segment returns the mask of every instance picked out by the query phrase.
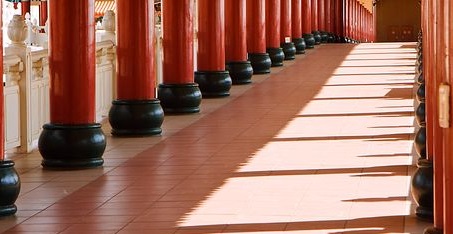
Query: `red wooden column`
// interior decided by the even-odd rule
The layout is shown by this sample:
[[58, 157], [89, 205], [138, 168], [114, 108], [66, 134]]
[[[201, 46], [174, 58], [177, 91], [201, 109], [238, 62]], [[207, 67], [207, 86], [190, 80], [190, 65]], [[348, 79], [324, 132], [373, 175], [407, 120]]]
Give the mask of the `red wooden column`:
[[47, 0], [41, 0], [40, 3], [40, 8], [39, 6], [40, 14], [40, 18], [39, 22], [41, 26], [44, 26], [48, 18], [48, 7]]
[[360, 27], [359, 23], [360, 19], [359, 18], [360, 14], [359, 13], [360, 9], [360, 5], [358, 1], [359, 0], [355, 0], [355, 10], [354, 8], [355, 14], [355, 23], [354, 21], [355, 28], [354, 33], [355, 31], [355, 38], [356, 42], [359, 42], [360, 40], [360, 36], [359, 31], [360, 33]]
[[291, 10], [292, 24], [292, 40], [295, 45], [296, 49], [296, 54], [303, 54], [305, 53], [306, 45], [305, 41], [302, 35], [302, 0], [292, 0]]
[[[315, 44], [317, 45], [321, 44], [321, 40], [322, 40], [321, 34], [319, 30], [319, 17], [318, 12], [319, 10], [318, 0], [311, 0], [311, 20], [312, 32], [314, 35], [315, 40]], [[319, 1], [323, 1], [324, 0], [319, 0]]]
[[30, 13], [31, 9], [31, 0], [22, 0], [21, 3], [21, 12], [24, 17], [26, 13]]
[[351, 37], [354, 43], [357, 39], [357, 0], [352, 0], [351, 3]]
[[112, 128], [111, 135], [120, 136], [143, 136], [160, 134], [162, 131], [161, 127], [164, 117], [164, 113], [159, 101], [156, 97], [155, 92], [156, 87], [155, 62], [154, 56], [155, 52], [154, 45], [155, 40], [154, 33], [154, 5], [148, 1], [117, 0], [117, 73], [117, 99], [112, 102], [112, 106], [109, 113], [109, 121]]
[[[433, 198], [433, 210], [434, 232], [429, 233], [437, 233], [441, 234], [444, 227], [444, 222], [451, 226], [453, 223], [443, 218], [448, 211], [444, 210], [444, 204], [449, 198], [445, 197], [451, 195], [451, 193], [444, 193], [444, 188], [448, 187], [448, 182], [444, 181], [444, 171], [448, 172], [448, 170], [452, 168], [448, 168], [448, 164], [443, 164], [450, 159], [446, 159], [445, 149], [451, 146], [451, 142], [445, 140], [444, 136], [445, 132], [445, 128], [440, 128], [438, 121], [439, 116], [438, 114], [441, 110], [437, 104], [435, 111], [436, 125], [434, 132], [435, 136], [433, 140], [439, 142], [434, 143], [434, 153], [431, 158], [433, 165]], [[435, 52], [437, 52], [436, 59], [436, 67], [432, 68], [435, 70], [436, 90], [436, 100], [440, 99], [439, 92], [439, 85], [450, 83], [448, 79], [449, 74], [447, 74], [450, 65], [448, 59], [447, 48], [449, 48], [449, 36], [450, 38], [449, 32], [444, 29], [451, 27], [449, 16], [445, 11], [450, 5], [449, 0], [436, 0], [436, 13], [435, 13], [437, 24], [432, 24], [436, 26], [436, 45]], [[453, 229], [450, 228], [450, 230], [444, 233], [449, 233], [453, 232]]]
[[345, 42], [349, 43], [350, 41], [350, 34], [351, 24], [350, 20], [351, 2], [353, 0], [344, 0], [344, 19], [345, 37]]
[[164, 1], [162, 6], [163, 24], [163, 53], [164, 57], [163, 62], [163, 83], [158, 86], [158, 96], [165, 113], [195, 113], [200, 111], [201, 96], [201, 92], [198, 85], [194, 81], [193, 46], [193, 39], [194, 35], [193, 24], [193, 20], [194, 4], [192, 0], [181, 0], [176, 4], [166, 4]]
[[318, 29], [321, 31], [325, 31], [325, 0], [319, 0], [317, 1], [317, 5], [318, 13], [317, 11], [318, 21]]
[[436, 36], [438, 30], [435, 23], [436, 19], [436, 5], [435, 1], [429, 1], [428, 8], [428, 22], [427, 20], [428, 30], [424, 39], [423, 58], [426, 59], [423, 63], [423, 74], [425, 79], [426, 119], [425, 117], [426, 126], [421, 126], [417, 132], [414, 141], [415, 147], [417, 152], [420, 156], [417, 163], [418, 168], [413, 176], [412, 183], [412, 192], [414, 199], [418, 205], [415, 212], [417, 216], [422, 218], [433, 219], [433, 158], [442, 156], [442, 143], [441, 130], [438, 124], [438, 104], [437, 100], [438, 96], [438, 86], [440, 83], [440, 78], [441, 72], [436, 70], [439, 63], [437, 56], [439, 52], [433, 41], [441, 39]]
[[[17, 211], [17, 208], [15, 204], [20, 191], [20, 180], [18, 174], [14, 168], [14, 162], [11, 160], [6, 160], [4, 152], [5, 152], [5, 120], [4, 116], [5, 112], [4, 99], [4, 87], [5, 86], [1, 85], [0, 90], [0, 189], [0, 216], [14, 215]], [[3, 54], [3, 32], [1, 27], [0, 30], [0, 54]], [[0, 70], [3, 75], [3, 56], [0, 56]], [[0, 25], [2, 25], [2, 13], [0, 10]], [[0, 9], [4, 9], [2, 7], [3, 1], [0, 1]]]
[[333, 33], [332, 26], [332, 21], [333, 23], [332, 16], [332, 9], [333, 9], [332, 5], [333, 1], [329, 0], [324, 0], [325, 14], [325, 31], [327, 32], [328, 38], [328, 42], [333, 42], [332, 31]]
[[343, 0], [335, 0], [335, 34], [339, 42], [345, 42], [345, 1]]
[[246, 29], [246, 0], [227, 0], [225, 3], [225, 51], [226, 69], [229, 71], [233, 84], [247, 84], [252, 82], [251, 78], [253, 74], [253, 69], [249, 60], [247, 62], [247, 52]]
[[302, 0], [302, 31], [306, 46], [307, 49], [313, 49], [315, 45], [315, 40], [314, 35], [312, 32], [311, 4], [311, 0]]
[[283, 50], [285, 56], [285, 60], [291, 60], [295, 59], [296, 49], [295, 45], [292, 41], [292, 9], [291, 0], [281, 0], [281, 17], [280, 26], [281, 30], [280, 39], [280, 44]]
[[283, 50], [280, 45], [281, 25], [281, 0], [266, 0], [266, 48], [272, 62], [273, 67], [279, 66], [283, 66], [283, 61], [285, 57]]
[[[453, 149], [452, 145], [453, 141], [453, 129], [450, 121], [450, 127], [444, 130], [444, 140], [445, 150], [443, 160], [444, 176], [443, 180], [444, 186], [443, 200], [444, 204], [443, 214], [443, 221], [444, 233], [453, 233]], [[449, 54], [446, 61], [447, 65], [450, 69], [448, 71], [446, 80], [450, 86], [453, 82], [453, 71], [451, 68], [453, 65], [453, 42], [452, 38], [453, 32], [453, 24], [452, 26], [453, 14], [451, 13], [453, 10], [453, 4], [449, 1], [445, 0], [445, 7], [449, 13], [446, 17], [446, 22], [448, 30], [448, 34], [449, 40], [447, 40], [447, 47]], [[453, 95], [450, 94], [450, 119], [453, 114], [453, 108], [451, 107], [451, 103], [453, 103]]]
[[364, 8], [362, 4], [358, 3], [358, 8], [359, 6], [358, 13], [358, 19], [359, 35], [359, 41], [361, 42], [365, 41], [363, 39], [364, 26], [363, 24], [364, 22], [364, 18], [363, 16], [364, 12]]
[[365, 42], [366, 40], [365, 31], [366, 33], [366, 9], [364, 5], [362, 5], [361, 10], [361, 31], [362, 39], [361, 37], [362, 42]]
[[47, 168], [80, 168], [101, 166], [103, 162], [102, 156], [106, 146], [106, 140], [100, 124], [95, 122], [95, 41], [94, 0], [80, 1], [66, 0], [50, 1], [50, 15], [52, 19], [49, 23], [49, 56], [50, 90], [49, 96], [50, 100], [50, 123], [44, 125], [38, 144], [40, 152], [43, 158], [42, 165]]
[[318, 30], [320, 31], [321, 35], [321, 41], [322, 43], [326, 43], [328, 39], [328, 36], [326, 32], [326, 20], [325, 15], [326, 17], [325, 4], [325, 0], [319, 0], [317, 1], [318, 5], [318, 14], [317, 12], [318, 19]]
[[266, 14], [265, 7], [265, 1], [261, 0], [247, 0], [247, 21], [246, 25], [247, 29], [247, 48], [249, 59], [250, 60], [255, 74], [263, 74], [270, 73], [271, 61], [269, 55], [266, 51], [266, 22], [265, 18]]
[[198, 21], [200, 22], [198, 26], [198, 45], [197, 66], [197, 70], [195, 73], [195, 82], [199, 84], [200, 89], [203, 97], [222, 97], [229, 96], [232, 83], [229, 73], [225, 68], [225, 16], [224, 11], [225, 7], [224, 0], [198, 0]]

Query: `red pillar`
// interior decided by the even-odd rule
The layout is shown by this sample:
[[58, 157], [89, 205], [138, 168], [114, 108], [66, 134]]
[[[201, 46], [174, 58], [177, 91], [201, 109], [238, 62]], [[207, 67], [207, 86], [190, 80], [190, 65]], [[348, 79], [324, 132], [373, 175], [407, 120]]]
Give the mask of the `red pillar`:
[[357, 5], [357, 1], [356, 0], [352, 0], [351, 3], [351, 36], [354, 41], [358, 40], [357, 39], [357, 34], [356, 36], [357, 28], [356, 24], [357, 22]]
[[318, 29], [321, 31], [326, 31], [326, 27], [325, 20], [326, 22], [325, 13], [326, 15], [325, 6], [325, 0], [318, 0], [318, 15], [317, 13], [318, 19]]
[[283, 66], [283, 61], [285, 57], [283, 51], [284, 50], [280, 47], [281, 23], [281, 0], [266, 0], [266, 43], [267, 51], [269, 54], [273, 67], [278, 66]]
[[291, 60], [295, 59], [296, 49], [295, 45], [292, 41], [292, 14], [291, 7], [292, 9], [291, 0], [281, 0], [281, 22], [280, 26], [281, 30], [280, 39], [280, 43], [283, 50], [285, 56], [285, 60]]
[[148, 1], [117, 0], [117, 76], [117, 100], [113, 101], [109, 114], [109, 121], [112, 127], [111, 135], [122, 136], [140, 136], [160, 134], [162, 131], [161, 126], [163, 122], [164, 114], [159, 100], [156, 99], [155, 90], [156, 86], [155, 63], [154, 56], [155, 52], [154, 43], [154, 5]]
[[314, 35], [312, 34], [311, 5], [311, 0], [302, 0], [302, 31], [304, 39], [306, 43], [306, 49], [310, 49], [314, 48], [315, 42]]
[[[4, 116], [5, 112], [4, 99], [4, 87], [5, 86], [1, 85], [0, 90], [0, 189], [0, 196], [1, 200], [0, 205], [0, 214], [3, 216], [12, 215], [17, 212], [17, 208], [15, 204], [14, 204], [19, 194], [20, 190], [20, 180], [18, 175], [14, 167], [14, 162], [11, 160], [5, 160], [5, 154], [4, 156], [5, 148], [5, 120]], [[0, 54], [3, 54], [3, 32], [1, 27], [0, 30]], [[0, 56], [0, 70], [3, 75], [3, 56]], [[2, 25], [2, 13], [0, 10], [0, 25]], [[0, 9], [4, 9], [2, 7], [3, 1], [0, 1]]]
[[229, 71], [233, 84], [246, 84], [251, 83], [251, 79], [253, 71], [250, 61], [247, 61], [247, 52], [246, 29], [246, 0], [227, 0], [225, 3], [225, 51], [226, 69]]
[[[452, 145], [453, 139], [453, 129], [450, 121], [450, 127], [444, 130], [444, 140], [445, 150], [443, 160], [444, 176], [443, 181], [444, 185], [443, 200], [444, 204], [443, 209], [444, 213], [443, 221], [444, 233], [453, 233], [453, 149]], [[446, 62], [448, 67], [451, 68], [453, 65], [453, 57], [451, 56], [453, 52], [453, 40], [451, 40], [451, 35], [453, 35], [453, 24], [452, 26], [453, 14], [451, 14], [453, 10], [453, 4], [449, 1], [445, 1], [446, 6], [444, 7], [450, 12], [446, 18], [446, 22], [448, 30], [448, 34], [450, 35], [450, 40], [447, 40], [447, 47], [449, 54]], [[447, 81], [450, 86], [453, 82], [453, 73], [452, 69], [449, 69], [447, 75]], [[453, 95], [450, 94], [450, 119], [453, 114], [453, 108], [451, 107], [451, 103], [453, 103]]]
[[[453, 108], [451, 107], [451, 103], [453, 103], [453, 96], [450, 91], [450, 127], [444, 130], [444, 138], [443, 140], [445, 148], [443, 160], [444, 175], [443, 182], [444, 187], [443, 196], [444, 200], [443, 209], [443, 221], [444, 233], [453, 233], [453, 148], [451, 143], [453, 142], [453, 130], [451, 121], [451, 117], [453, 113]], [[449, 55], [446, 61], [447, 67], [451, 68], [453, 65], [453, 58], [451, 55], [453, 52], [453, 41], [450, 36], [453, 35], [453, 24], [451, 23], [453, 19], [453, 14], [450, 13], [453, 11], [453, 4], [449, 1], [444, 1], [445, 7], [450, 14], [447, 15], [445, 20], [447, 31], [448, 29], [446, 43]], [[450, 84], [450, 89], [453, 82], [453, 69], [448, 69], [447, 77], [446, 81]]]
[[181, 0], [176, 4], [165, 4], [165, 1], [162, 6], [163, 24], [163, 53], [164, 57], [163, 62], [163, 84], [159, 84], [158, 97], [165, 112], [168, 113], [195, 113], [200, 111], [199, 106], [201, 102], [201, 92], [198, 85], [194, 81], [193, 46], [193, 20], [194, 4], [192, 0]]
[[261, 0], [247, 0], [247, 14], [247, 48], [249, 57], [255, 74], [264, 74], [270, 72], [271, 61], [269, 55], [266, 51], [266, 22], [265, 18], [266, 14], [265, 7], [265, 1]]
[[359, 10], [358, 8], [358, 19], [359, 35], [359, 41], [362, 42], [363, 42], [363, 31], [364, 33], [363, 26], [364, 21], [363, 14], [364, 11], [363, 10], [364, 8], [362, 7], [364, 6], [359, 3], [358, 6]]
[[[435, 136], [433, 140], [435, 141], [434, 148], [434, 153], [431, 158], [434, 167], [433, 174], [433, 193], [434, 197], [433, 202], [434, 228], [438, 229], [442, 229], [444, 225], [444, 186], [449, 186], [444, 184], [444, 148], [451, 146], [451, 142], [443, 142], [444, 129], [441, 128], [438, 123], [440, 109], [438, 104], [434, 108], [435, 127], [434, 132]], [[449, 23], [444, 10], [448, 6], [446, 2], [450, 0], [435, 0], [435, 15], [437, 23], [433, 24], [435, 32], [436, 47], [434, 49], [436, 56], [436, 62], [435, 67], [433, 67], [435, 74], [435, 95], [431, 98], [436, 98], [436, 105], [440, 97], [439, 94], [439, 86], [442, 84], [449, 83], [446, 72], [447, 72], [446, 65], [448, 64], [445, 58], [448, 57], [446, 49], [448, 45], [447, 33], [445, 29], [449, 24]], [[446, 233], [451, 233], [453, 229]]]
[[31, 5], [31, 1], [29, 0], [22, 0], [21, 3], [21, 11], [23, 16], [25, 16], [25, 15], [27, 12], [30, 13]]
[[335, 33], [340, 42], [345, 42], [345, 4], [343, 0], [335, 0]]
[[[318, 0], [311, 0], [311, 14], [312, 32], [313, 32], [316, 44], [318, 45], [320, 44], [322, 39], [321, 36], [319, 29], [319, 15], [318, 13], [319, 9]], [[321, 1], [323, 0], [319, 0]]]
[[319, 30], [318, 17], [318, 0], [311, 0], [311, 14], [312, 30]]
[[330, 0], [324, 0], [325, 14], [325, 31], [329, 33], [331, 33], [333, 32], [332, 27], [332, 21], [331, 17], [332, 13], [332, 5], [330, 4], [334, 3]]
[[296, 49], [296, 54], [303, 54], [305, 53], [306, 45], [304, 38], [302, 36], [302, 0], [292, 0], [291, 5], [292, 29], [292, 40], [295, 45]]
[[440, 157], [442, 150], [442, 137], [439, 139], [440, 128], [438, 125], [438, 117], [437, 113], [438, 109], [438, 87], [440, 81], [436, 69], [438, 63], [436, 47], [433, 40], [437, 40], [436, 35], [436, 18], [434, 1], [430, 1], [430, 10], [428, 23], [429, 25], [429, 32], [425, 36], [424, 40], [427, 50], [423, 49], [423, 58], [426, 58], [423, 64], [423, 72], [425, 83], [426, 116], [425, 120], [426, 124], [420, 127], [416, 134], [414, 142], [416, 149], [420, 156], [417, 163], [418, 169], [413, 175], [412, 186], [412, 193], [417, 204], [416, 213], [418, 217], [433, 219], [433, 161], [434, 157]]
[[102, 155], [106, 146], [105, 137], [101, 129], [101, 125], [95, 122], [95, 41], [94, 0], [81, 1], [65, 0], [59, 0], [50, 2], [50, 16], [53, 20], [49, 22], [49, 56], [50, 90], [49, 96], [50, 100], [50, 123], [44, 125], [38, 144], [40, 152], [44, 159], [42, 163], [44, 167], [72, 168], [95, 167], [103, 164]]
[[351, 1], [353, 0], [344, 0], [344, 8], [345, 6], [344, 15], [344, 20], [345, 34], [345, 38], [346, 42], [350, 42], [350, 34], [351, 24], [350, 19], [351, 5]]
[[198, 26], [198, 41], [197, 70], [195, 73], [195, 82], [199, 84], [200, 89], [204, 97], [222, 97], [229, 96], [232, 83], [229, 73], [225, 68], [225, 35], [224, 0], [198, 0], [198, 21], [200, 22]]
[[48, 9], [47, 0], [41, 0], [39, 10], [40, 8], [40, 18], [39, 22], [41, 26], [44, 26], [47, 20], [48, 16]]

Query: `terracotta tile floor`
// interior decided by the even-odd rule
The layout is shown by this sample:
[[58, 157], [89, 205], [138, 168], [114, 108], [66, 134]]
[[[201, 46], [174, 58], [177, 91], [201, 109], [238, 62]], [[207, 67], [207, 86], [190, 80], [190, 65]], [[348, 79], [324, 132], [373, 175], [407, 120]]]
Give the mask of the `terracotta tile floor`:
[[293, 61], [286, 61], [284, 67], [273, 68], [270, 75], [253, 76], [254, 84], [233, 87], [231, 97], [219, 99], [203, 99], [200, 114], [165, 117], [163, 136], [124, 139], [110, 137], [108, 124], [103, 125], [108, 138], [104, 168], [76, 171], [45, 171], [39, 166], [41, 158], [37, 152], [27, 155], [8, 154], [15, 161], [22, 180], [22, 191], [17, 203], [19, 210], [16, 216], [0, 218], [0, 231], [7, 233], [127, 233], [182, 234], [232, 233], [239, 234], [315, 233], [356, 234], [395, 233], [419, 233], [430, 224], [416, 219], [413, 214], [414, 205], [410, 195], [410, 176], [414, 170], [411, 138], [414, 132], [413, 115], [414, 106], [413, 91], [415, 52], [413, 44], [389, 44], [336, 45], [322, 45]]

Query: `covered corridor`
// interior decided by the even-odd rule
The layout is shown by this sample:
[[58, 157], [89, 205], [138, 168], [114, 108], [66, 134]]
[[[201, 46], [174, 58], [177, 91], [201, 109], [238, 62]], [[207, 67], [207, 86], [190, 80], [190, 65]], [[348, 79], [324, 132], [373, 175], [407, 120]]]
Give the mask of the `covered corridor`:
[[[317, 233], [373, 234], [382, 233], [420, 233], [433, 224], [417, 219], [413, 213], [415, 208], [410, 193], [410, 185], [416, 159], [413, 153], [414, 116], [414, 69], [416, 54], [414, 43], [376, 43], [372, 44], [323, 44], [291, 61], [286, 61], [284, 67], [273, 67], [271, 74], [255, 75], [251, 85], [233, 86], [229, 99], [203, 99], [200, 113], [189, 115], [169, 115], [164, 119], [162, 136], [131, 138], [119, 138], [108, 135], [103, 167], [80, 171], [43, 170], [40, 164], [42, 159], [38, 152], [28, 156], [14, 155], [7, 156], [15, 161], [22, 183], [21, 193], [16, 203], [19, 208], [16, 216], [0, 218], [0, 232], [11, 233], [128, 233], [181, 234], [234, 233], [238, 234]], [[103, 132], [111, 132], [108, 123], [103, 123]]]

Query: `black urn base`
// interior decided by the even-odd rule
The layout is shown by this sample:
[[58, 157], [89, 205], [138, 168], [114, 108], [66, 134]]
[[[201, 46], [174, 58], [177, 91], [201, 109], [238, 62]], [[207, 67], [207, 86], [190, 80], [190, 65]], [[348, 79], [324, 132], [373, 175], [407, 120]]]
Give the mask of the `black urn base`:
[[115, 136], [140, 136], [157, 135], [161, 133], [162, 131], [161, 127], [164, 119], [164, 112], [158, 99], [154, 99], [152, 100], [115, 100], [112, 102], [112, 106], [109, 112], [109, 121], [112, 128], [111, 134]]
[[419, 157], [423, 159], [426, 158], [426, 128], [425, 126], [421, 126], [418, 130], [415, 136], [414, 140], [414, 144], [415, 150]]
[[252, 82], [253, 69], [250, 61], [231, 61], [226, 63], [226, 70], [228, 70], [231, 78], [232, 79], [232, 83], [233, 85], [237, 85], [248, 84]]
[[431, 227], [432, 228], [428, 228], [424, 230], [424, 234], [441, 234], [445, 233], [443, 231], [443, 229], [442, 229]]
[[415, 111], [415, 118], [418, 125], [418, 126], [423, 127], [421, 126], [426, 126], [425, 115], [425, 103], [423, 102], [421, 102], [418, 106]]
[[313, 49], [315, 46], [316, 42], [313, 34], [309, 33], [304, 33], [303, 36], [304, 39], [306, 44], [306, 49]]
[[19, 175], [18, 174], [14, 167], [14, 162], [9, 160], [0, 161], [0, 216], [7, 216], [15, 214], [17, 212], [17, 208], [15, 202], [17, 199], [20, 192], [20, 187], [21, 187]]
[[186, 83], [184, 84], [160, 84], [158, 88], [158, 98], [165, 113], [174, 114], [179, 114], [198, 113], [200, 110], [200, 106], [202, 98], [201, 92], [197, 83]]
[[286, 43], [285, 41], [285, 43], [281, 43], [281, 45], [284, 55], [284, 60], [294, 60], [295, 58], [296, 52], [296, 48], [293, 42]]
[[315, 41], [315, 45], [320, 45], [322, 40], [322, 37], [320, 32], [318, 31], [312, 31], [312, 32], [314, 36]]
[[267, 53], [269, 54], [271, 61], [271, 66], [274, 67], [283, 66], [283, 62], [285, 58], [285, 55], [282, 48], [267, 48]]
[[419, 87], [416, 92], [416, 97], [419, 102], [425, 102], [425, 83], [421, 83], [419, 86]]
[[106, 147], [106, 139], [100, 124], [97, 123], [91, 124], [71, 125], [47, 123], [43, 127], [43, 129], [38, 141], [38, 145], [39, 151], [43, 158], [42, 163], [42, 167], [50, 169], [73, 169], [92, 168], [102, 166], [104, 161], [102, 157]]
[[203, 98], [208, 98], [225, 97], [230, 95], [230, 91], [232, 84], [232, 80], [230, 76], [228, 71], [195, 71], [195, 82], [199, 84], [199, 87], [201, 91]]
[[433, 220], [433, 165], [431, 161], [425, 160], [418, 160], [418, 167], [412, 178], [411, 187], [411, 192], [414, 199], [418, 206], [417, 207], [415, 212], [416, 216], [422, 219]]
[[305, 40], [304, 38], [293, 38], [293, 40], [292, 40], [296, 48], [296, 54], [305, 54], [306, 45]]
[[248, 55], [248, 59], [251, 63], [253, 70], [253, 74], [265, 74], [270, 73], [271, 63], [272, 63], [270, 57], [268, 53], [249, 53]]
[[328, 33], [324, 31], [320, 31], [321, 39], [321, 43], [328, 43], [329, 37]]
[[338, 40], [336, 36], [332, 33], [328, 33], [327, 37], [328, 35], [327, 42], [330, 43], [334, 43], [338, 42]]

